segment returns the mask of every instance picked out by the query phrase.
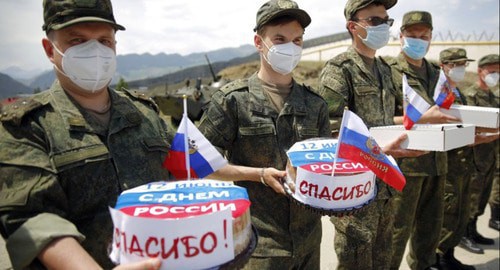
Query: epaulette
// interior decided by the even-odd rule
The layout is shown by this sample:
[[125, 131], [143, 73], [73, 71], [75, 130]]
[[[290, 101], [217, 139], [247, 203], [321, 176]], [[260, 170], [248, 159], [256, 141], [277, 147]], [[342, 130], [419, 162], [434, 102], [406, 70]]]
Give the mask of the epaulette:
[[432, 60], [428, 60], [429, 65], [430, 64], [435, 68], [440, 70], [441, 68], [438, 62]]
[[303, 84], [302, 85], [303, 88], [317, 96], [322, 98], [323, 100], [323, 97], [317, 92], [316, 91], [313, 87]]
[[122, 88], [122, 91], [128, 95], [126, 96], [128, 96], [136, 100], [142, 101], [144, 102], [151, 107], [158, 113], [159, 113], [159, 108], [155, 101], [152, 98], [152, 97], [144, 93], [133, 90], [133, 91], [128, 89]]
[[350, 61], [352, 60], [349, 56], [349, 54], [345, 52], [338, 55], [332, 59], [327, 62], [329, 62], [337, 66], [342, 66], [346, 61]]
[[388, 65], [393, 65], [397, 64], [397, 60], [396, 57], [390, 56], [380, 56], [379, 58], [385, 63]]
[[226, 95], [234, 91], [242, 89], [248, 89], [248, 79], [239, 79], [228, 83], [219, 89], [221, 91]]
[[43, 106], [49, 102], [44, 100], [32, 97], [21, 97], [10, 103], [2, 107], [2, 111], [0, 113], [0, 122], [8, 122], [12, 123], [17, 126], [21, 124], [23, 117], [27, 115], [32, 111]]

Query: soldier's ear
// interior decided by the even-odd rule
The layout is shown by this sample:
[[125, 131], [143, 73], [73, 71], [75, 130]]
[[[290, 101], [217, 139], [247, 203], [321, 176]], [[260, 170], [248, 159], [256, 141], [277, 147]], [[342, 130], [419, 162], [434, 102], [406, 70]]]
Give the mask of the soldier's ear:
[[47, 56], [52, 63], [54, 63], [54, 53], [55, 51], [52, 43], [49, 39], [45, 38], [43, 38], [42, 41], [42, 45]]
[[355, 29], [356, 25], [354, 22], [355, 21], [349, 21], [346, 23], [346, 27], [348, 31], [352, 34], [357, 30]]
[[263, 51], [263, 41], [261, 36], [257, 34], [255, 34], [254, 37], [254, 45], [260, 52]]

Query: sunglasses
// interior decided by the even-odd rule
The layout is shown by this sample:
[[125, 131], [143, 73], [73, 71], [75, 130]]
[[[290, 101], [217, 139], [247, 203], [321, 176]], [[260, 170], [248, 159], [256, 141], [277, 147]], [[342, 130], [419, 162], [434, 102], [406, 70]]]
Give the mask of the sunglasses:
[[390, 26], [392, 26], [394, 22], [394, 19], [390, 18], [383, 18], [375, 16], [371, 17], [365, 18], [353, 18], [352, 21], [366, 21], [372, 26], [377, 26], [383, 24], [387, 24]]
[[457, 67], [459, 66], [463, 66], [467, 67], [469, 64], [469, 62], [465, 61], [461, 62], [447, 62], [443, 64], [447, 65], [452, 67], [451, 68]]

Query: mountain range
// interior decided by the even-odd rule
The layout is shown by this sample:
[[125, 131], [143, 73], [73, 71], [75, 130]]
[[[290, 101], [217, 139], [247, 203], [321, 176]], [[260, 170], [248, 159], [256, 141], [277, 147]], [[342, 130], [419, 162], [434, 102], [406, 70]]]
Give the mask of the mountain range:
[[[112, 84], [116, 83], [121, 77], [126, 81], [132, 81], [148, 79], [158, 77], [194, 66], [207, 65], [206, 55], [212, 63], [217, 62], [224, 62], [232, 59], [249, 55], [255, 52], [255, 47], [251, 45], [244, 45], [234, 48], [225, 48], [211, 51], [204, 53], [194, 53], [184, 56], [177, 54], [169, 54], [161, 53], [154, 55], [149, 53], [139, 54], [117, 55], [117, 71], [113, 80]], [[48, 89], [51, 85], [55, 78], [54, 70], [39, 71], [41, 70], [24, 70], [17, 67], [9, 67], [0, 71], [0, 99], [19, 94], [33, 93], [35, 91]]]
[[[177, 54], [166, 54], [162, 53], [154, 55], [148, 53], [142, 54], [117, 55], [117, 71], [111, 85], [116, 84], [122, 77], [131, 88], [146, 88], [161, 84], [175, 84], [187, 79], [206, 78], [213, 78], [207, 62], [207, 57], [210, 62], [215, 73], [227, 67], [256, 60], [260, 58], [253, 45], [244, 45], [234, 48], [226, 48], [200, 53], [194, 53], [184, 56]], [[29, 77], [36, 71], [24, 71], [18, 68], [10, 68], [0, 70], [0, 99], [19, 94], [27, 94], [48, 89], [56, 78], [53, 70], [47, 70], [34, 77]], [[342, 32], [336, 34], [325, 36], [304, 41], [303, 47], [308, 48], [343, 40], [351, 38], [347, 32]]]

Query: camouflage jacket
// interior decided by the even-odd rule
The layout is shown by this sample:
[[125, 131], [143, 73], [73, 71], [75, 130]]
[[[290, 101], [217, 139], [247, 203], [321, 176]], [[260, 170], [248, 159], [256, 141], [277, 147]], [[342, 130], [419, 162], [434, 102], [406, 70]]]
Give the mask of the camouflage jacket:
[[[356, 52], [354, 48], [350, 47], [347, 51], [335, 57], [327, 62], [320, 75], [320, 84], [319, 93], [324, 97], [328, 104], [330, 119], [338, 119], [340, 124], [345, 106], [362, 118], [365, 123], [368, 127], [394, 125], [393, 118], [395, 114], [396, 95], [396, 91], [392, 82], [391, 69], [382, 58], [375, 58], [375, 60], [382, 85], [379, 87], [379, 81], [367, 67], [360, 55]], [[379, 181], [379, 193], [377, 198], [384, 199], [388, 197], [391, 192], [387, 192], [387, 188], [385, 183]]]
[[[460, 177], [464, 176], [467, 172], [469, 175], [473, 173], [473, 160], [474, 160], [472, 148], [471, 146], [465, 146], [460, 148], [454, 149], [447, 152], [448, 164], [448, 179], [455, 176]], [[466, 97], [457, 87], [454, 92], [455, 96], [454, 104], [467, 105]]]
[[[398, 92], [398, 98], [396, 102], [396, 115], [403, 116], [403, 111], [402, 78], [402, 74], [406, 74], [409, 86], [413, 88], [416, 92], [431, 104], [435, 104], [432, 98], [434, 90], [439, 78], [440, 67], [439, 66], [424, 59], [424, 65], [426, 65], [427, 69], [428, 78], [420, 78], [416, 72], [411, 67], [404, 57], [403, 53], [400, 53], [397, 58], [384, 58], [391, 67], [393, 82]], [[407, 176], [433, 176], [444, 175], [448, 172], [447, 165], [447, 156], [446, 152], [431, 152], [431, 153], [415, 158], [404, 158], [398, 159], [398, 163], [403, 173]], [[429, 82], [429, 87], [425, 87], [425, 82]]]
[[360, 55], [356, 52], [354, 48], [350, 47], [347, 52], [338, 55], [327, 62], [320, 75], [320, 84], [319, 93], [324, 97], [328, 104], [330, 118], [341, 118], [345, 106], [362, 118], [368, 127], [390, 125], [394, 124], [393, 119], [395, 112], [395, 99], [396, 91], [391, 80], [391, 70], [381, 58], [375, 58], [375, 63], [381, 77], [382, 87], [379, 87], [379, 79], [374, 76], [367, 68]]
[[[226, 85], [214, 94], [210, 103], [202, 118], [199, 128], [213, 145], [225, 151], [230, 164], [257, 167], [273, 167], [280, 170], [284, 170], [287, 162], [286, 152], [295, 142], [315, 137], [329, 137], [331, 133], [329, 125], [327, 106], [324, 100], [305, 86], [299, 85], [294, 81], [290, 95], [286, 100], [281, 112], [277, 113], [268, 99], [263, 94], [261, 82], [255, 73], [247, 80], [239, 80]], [[259, 242], [254, 255], [267, 257], [280, 256], [293, 256], [307, 253], [319, 247], [321, 239], [321, 228], [320, 215], [314, 214], [298, 206], [287, 197], [276, 193], [270, 188], [259, 183], [248, 181], [241, 181], [237, 184], [247, 188], [252, 203], [251, 208], [252, 221], [259, 233]]]
[[[499, 163], [498, 155], [499, 143], [497, 139], [496, 141], [484, 144], [476, 145], [473, 150], [475, 159], [474, 159], [477, 171], [487, 171], [495, 162], [498, 169]], [[465, 93], [468, 105], [475, 106], [488, 107], [499, 108], [499, 97], [495, 95], [492, 91], [485, 91], [480, 88], [477, 84], [475, 84], [467, 89]]]
[[80, 240], [82, 245], [102, 267], [109, 268], [113, 266], [108, 257], [108, 247], [112, 239], [112, 223], [107, 206], [114, 206], [118, 195], [124, 190], [149, 182], [168, 178], [168, 172], [161, 166], [169, 148], [173, 134], [168, 134], [165, 122], [160, 119], [154, 104], [144, 96], [109, 90], [112, 104], [109, 128], [101, 125], [70, 98], [56, 81], [51, 89], [4, 107], [0, 119], [0, 215], [2, 235], [7, 239], [6, 243], [14, 268], [22, 268], [31, 263], [37, 264], [36, 256], [51, 240], [63, 236], [73, 236]]

